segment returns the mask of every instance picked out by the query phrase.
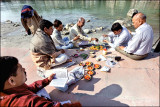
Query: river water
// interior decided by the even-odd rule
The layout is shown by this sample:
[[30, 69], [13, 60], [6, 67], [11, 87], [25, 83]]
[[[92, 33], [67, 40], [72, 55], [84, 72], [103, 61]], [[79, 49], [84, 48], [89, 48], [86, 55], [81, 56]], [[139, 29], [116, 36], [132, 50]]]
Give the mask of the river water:
[[32, 0], [28, 1], [22, 0], [24, 1], [18, 0], [20, 1], [6, 0], [2, 0], [1, 5], [1, 22], [3, 22], [7, 20], [11, 20], [14, 22], [20, 22], [20, 17], [21, 9], [23, 5], [30, 5], [37, 11], [39, 15], [44, 16], [42, 17], [49, 20], [52, 22], [56, 19], [57, 19], [61, 20], [63, 24], [72, 23], [76, 23], [76, 22], [79, 17], [83, 17], [87, 20], [91, 20], [91, 22], [86, 24], [85, 27], [88, 28], [92, 28], [99, 27], [101, 26], [110, 28], [112, 24], [115, 20], [127, 18], [127, 12], [131, 9], [136, 9], [140, 12], [143, 12], [147, 17], [147, 23], [149, 24], [153, 27], [154, 33], [154, 34], [158, 36], [159, 34], [159, 0], [155, 1], [141, 0], [143, 1], [137, 0], [131, 0], [133, 1], [125, 0], [113, 0], [109, 1], [99, 0], [84, 0], [76, 1], [70, 0], [66, 1], [62, 1], [36, 0]]

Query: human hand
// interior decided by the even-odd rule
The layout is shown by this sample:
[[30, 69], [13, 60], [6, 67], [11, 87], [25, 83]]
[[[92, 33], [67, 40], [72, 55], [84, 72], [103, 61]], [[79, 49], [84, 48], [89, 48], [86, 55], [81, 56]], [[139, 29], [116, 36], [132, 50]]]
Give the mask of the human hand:
[[128, 30], [131, 35], [131, 32], [128, 28]]
[[108, 35], [104, 34], [103, 33], [103, 37], [108, 37]]
[[54, 73], [52, 74], [48, 77], [48, 80], [51, 82], [55, 75], [55, 73]]
[[73, 40], [75, 41], [79, 39], [80, 37], [81, 36], [76, 36]]
[[61, 51], [60, 49], [61, 53], [65, 53], [65, 52], [62, 48]]
[[103, 40], [103, 42], [110, 43], [106, 40]]
[[125, 47], [124, 46], [120, 46], [118, 47], [122, 50], [124, 50]]

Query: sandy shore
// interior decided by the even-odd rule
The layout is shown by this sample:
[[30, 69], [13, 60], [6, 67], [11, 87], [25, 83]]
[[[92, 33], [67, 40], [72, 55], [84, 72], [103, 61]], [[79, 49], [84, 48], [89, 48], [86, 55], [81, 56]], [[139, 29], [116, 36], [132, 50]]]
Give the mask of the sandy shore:
[[[25, 31], [25, 30], [20, 22], [16, 22], [8, 23], [2, 22], [1, 25], [1, 47], [12, 47], [27, 48], [29, 49], [30, 39], [31, 41], [32, 35], [27, 35]], [[87, 35], [93, 37], [97, 37], [97, 38], [106, 33], [109, 32], [108, 29], [104, 29], [103, 31], [98, 31], [95, 33], [91, 33]], [[153, 45], [159, 36], [158, 34], [155, 35], [154, 33], [154, 40]], [[16, 23], [19, 26], [15, 26]], [[155, 48], [154, 46], [153, 49]]]

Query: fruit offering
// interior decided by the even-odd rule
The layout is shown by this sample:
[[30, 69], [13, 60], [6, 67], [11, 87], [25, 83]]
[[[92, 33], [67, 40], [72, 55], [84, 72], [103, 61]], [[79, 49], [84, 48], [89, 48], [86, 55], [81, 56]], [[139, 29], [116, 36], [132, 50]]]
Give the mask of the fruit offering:
[[102, 66], [101, 65], [97, 64], [94, 64], [94, 68], [98, 69]]
[[87, 75], [84, 75], [84, 79], [89, 80], [87, 81], [91, 80], [91, 76], [89, 74], [85, 74]]
[[88, 65], [88, 70], [93, 70], [94, 68], [95, 67], [89, 66]]
[[83, 66], [84, 68], [85, 64], [81, 62], [79, 65], [79, 66]]
[[94, 73], [94, 71], [89, 70], [87, 73], [92, 76]]
[[90, 50], [103, 50], [103, 46], [92, 46], [91, 45]]
[[85, 65], [90, 66], [92, 65], [92, 62], [86, 62]]

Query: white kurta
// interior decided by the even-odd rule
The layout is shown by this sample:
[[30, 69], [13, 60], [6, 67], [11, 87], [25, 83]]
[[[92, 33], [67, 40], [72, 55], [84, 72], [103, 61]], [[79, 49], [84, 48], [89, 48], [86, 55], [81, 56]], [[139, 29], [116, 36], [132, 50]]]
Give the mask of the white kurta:
[[81, 38], [76, 41], [74, 41], [74, 45], [78, 46], [77, 45], [77, 43], [81, 42], [82, 41], [89, 41], [90, 43], [91, 39], [92, 38], [88, 37], [87, 36], [81, 28], [76, 25], [78, 24], [75, 24], [70, 30], [70, 35], [69, 33], [70, 37], [70, 40], [72, 40], [77, 36], [81, 36], [79, 37]]
[[112, 32], [111, 32], [108, 34], [109, 38], [109, 39], [111, 43], [108, 44], [113, 48], [117, 47], [118, 46], [127, 46], [128, 41], [131, 39], [131, 36], [127, 29], [127, 27], [126, 29], [123, 25], [122, 29], [123, 28], [120, 34], [118, 35], [116, 35]]

